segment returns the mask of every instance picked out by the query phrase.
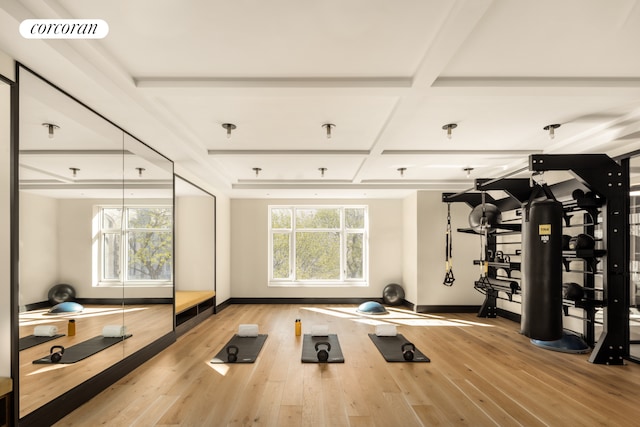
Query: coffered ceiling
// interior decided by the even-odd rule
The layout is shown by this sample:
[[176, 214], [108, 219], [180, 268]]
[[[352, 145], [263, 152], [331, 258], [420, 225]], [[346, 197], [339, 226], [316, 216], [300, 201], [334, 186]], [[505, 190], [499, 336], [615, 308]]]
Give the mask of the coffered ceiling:
[[[633, 0], [586, 1], [430, 0], [215, 1], [197, 0], [67, 0], [27, 1], [3, 0], [0, 12], [0, 49], [38, 72], [176, 162], [176, 171], [234, 197], [403, 197], [419, 188], [453, 192], [471, 187], [473, 177], [491, 178], [522, 170], [530, 153], [559, 153], [606, 152], [614, 157], [640, 148], [640, 60], [637, 43], [640, 38], [640, 2]], [[18, 34], [19, 22], [28, 18], [99, 18], [109, 23], [109, 35], [101, 40], [26, 40]], [[560, 123], [553, 140], [543, 127]], [[450, 123], [457, 125], [449, 140], [443, 126]], [[237, 125], [229, 139], [222, 123]], [[325, 123], [333, 123], [331, 139], [326, 137]]]

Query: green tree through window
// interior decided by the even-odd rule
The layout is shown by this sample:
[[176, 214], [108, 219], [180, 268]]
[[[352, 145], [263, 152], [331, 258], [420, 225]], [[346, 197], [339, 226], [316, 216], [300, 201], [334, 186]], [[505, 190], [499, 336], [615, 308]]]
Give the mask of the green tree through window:
[[366, 258], [367, 211], [366, 207], [348, 207], [270, 206], [270, 264], [271, 272], [270, 279], [272, 283], [352, 282], [365, 282]]
[[[173, 216], [171, 207], [129, 207], [123, 211], [119, 208], [102, 208], [102, 244], [101, 258], [102, 268], [101, 282], [134, 283], [148, 283], [169, 282], [172, 278], [172, 264], [173, 252], [172, 229]], [[121, 238], [126, 242], [126, 251], [121, 252]], [[122, 272], [120, 265], [127, 266]]]

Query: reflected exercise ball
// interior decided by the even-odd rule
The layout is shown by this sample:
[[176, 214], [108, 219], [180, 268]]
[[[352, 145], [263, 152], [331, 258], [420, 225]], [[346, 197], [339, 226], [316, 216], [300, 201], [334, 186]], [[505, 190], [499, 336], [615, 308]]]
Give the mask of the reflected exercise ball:
[[76, 294], [75, 290], [72, 285], [66, 284], [57, 284], [50, 289], [48, 293], [48, 300], [51, 305], [55, 305], [63, 302], [72, 301], [76, 298]]

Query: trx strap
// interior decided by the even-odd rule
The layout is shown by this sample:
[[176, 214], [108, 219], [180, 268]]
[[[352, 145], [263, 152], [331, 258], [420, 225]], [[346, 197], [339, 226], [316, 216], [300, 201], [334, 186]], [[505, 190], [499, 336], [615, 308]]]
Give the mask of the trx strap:
[[452, 286], [455, 280], [452, 267], [452, 263], [453, 259], [452, 254], [452, 239], [451, 218], [450, 209], [451, 205], [450, 201], [447, 205], [447, 222], [445, 244], [445, 275], [444, 279], [443, 284], [447, 286]]

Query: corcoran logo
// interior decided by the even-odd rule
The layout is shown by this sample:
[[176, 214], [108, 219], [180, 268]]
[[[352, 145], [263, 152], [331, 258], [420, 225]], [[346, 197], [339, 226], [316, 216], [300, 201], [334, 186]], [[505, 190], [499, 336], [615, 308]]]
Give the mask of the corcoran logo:
[[21, 22], [19, 30], [22, 37], [30, 39], [100, 39], [105, 37], [109, 31], [109, 26], [104, 20], [98, 19], [28, 19]]

